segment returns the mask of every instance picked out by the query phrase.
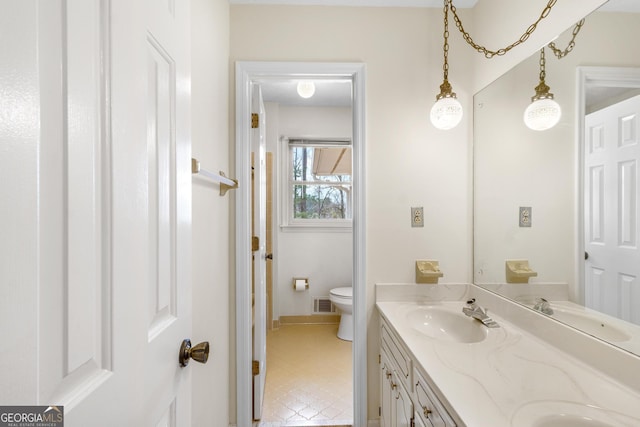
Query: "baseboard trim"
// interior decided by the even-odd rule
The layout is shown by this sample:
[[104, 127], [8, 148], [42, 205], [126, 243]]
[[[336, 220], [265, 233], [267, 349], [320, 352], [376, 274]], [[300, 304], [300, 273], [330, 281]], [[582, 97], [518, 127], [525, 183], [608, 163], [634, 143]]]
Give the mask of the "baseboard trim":
[[340, 320], [340, 314], [319, 314], [317, 315], [308, 315], [286, 316], [280, 316], [278, 321], [280, 325], [303, 324], [338, 324]]

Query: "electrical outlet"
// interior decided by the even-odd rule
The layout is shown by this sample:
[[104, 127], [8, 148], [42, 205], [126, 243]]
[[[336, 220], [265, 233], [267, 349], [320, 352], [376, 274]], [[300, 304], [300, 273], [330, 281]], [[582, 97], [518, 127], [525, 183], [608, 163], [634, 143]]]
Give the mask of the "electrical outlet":
[[411, 226], [414, 227], [424, 227], [424, 214], [423, 207], [412, 207], [411, 210]]
[[520, 207], [519, 210], [519, 226], [522, 227], [531, 227], [532, 225], [532, 219], [531, 215], [532, 213], [532, 208], [530, 207]]

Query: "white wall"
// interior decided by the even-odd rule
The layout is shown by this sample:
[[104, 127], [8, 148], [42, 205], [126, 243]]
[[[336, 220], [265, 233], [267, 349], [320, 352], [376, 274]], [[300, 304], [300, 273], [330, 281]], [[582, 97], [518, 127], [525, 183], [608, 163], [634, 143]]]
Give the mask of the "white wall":
[[[231, 260], [229, 254], [233, 247], [230, 241], [230, 206], [233, 202], [233, 191], [223, 197], [219, 196], [217, 185], [198, 179], [193, 179], [193, 189], [192, 266], [193, 270], [193, 324], [192, 341], [197, 342], [208, 340], [212, 348], [207, 364], [194, 366], [192, 399], [193, 405], [192, 416], [193, 426], [228, 426], [231, 411], [235, 420], [235, 407], [228, 397], [235, 394], [235, 370], [230, 370], [229, 349], [234, 337], [234, 331], [230, 321], [229, 307], [235, 303], [230, 271]], [[229, 117], [228, 113], [229, 85], [229, 8], [227, 0], [192, 0], [192, 87], [192, 154], [210, 171], [229, 171]]]
[[[281, 227], [281, 202], [288, 196], [281, 190], [285, 182], [283, 172], [286, 168], [286, 152], [280, 140], [282, 136], [295, 137], [335, 137], [350, 138], [352, 134], [352, 115], [351, 108], [339, 107], [297, 107], [266, 103], [267, 150], [274, 153], [274, 213], [273, 217], [274, 245], [274, 320], [280, 316], [309, 315], [312, 311], [312, 296], [328, 297], [331, 289], [338, 286], [351, 286], [353, 257], [352, 252], [352, 230], [319, 231], [311, 229], [294, 230]], [[292, 277], [308, 277], [310, 285], [309, 290], [302, 292], [294, 292], [292, 285]]]
[[[450, 132], [437, 131], [429, 124], [429, 112], [442, 81], [441, 9], [318, 7], [257, 6], [231, 6], [231, 60], [267, 60], [362, 62], [366, 64], [366, 135], [367, 307], [369, 322], [368, 345], [369, 390], [377, 390], [377, 319], [374, 315], [374, 283], [379, 282], [414, 282], [414, 260], [429, 258], [438, 259], [445, 275], [443, 282], [468, 282], [471, 278], [471, 190], [470, 180], [471, 160], [471, 130], [468, 120]], [[468, 91], [470, 75], [464, 55], [450, 57], [451, 68], [459, 71], [450, 75], [451, 81], [467, 112], [471, 109], [471, 95]], [[425, 206], [425, 228], [410, 228], [410, 210], [411, 206]], [[372, 392], [369, 397], [369, 419], [377, 419], [378, 395]], [[461, 51], [459, 39], [452, 42], [452, 48]]]
[[[453, 131], [438, 131], [429, 124], [429, 111], [442, 81], [442, 9], [317, 7], [234, 5], [231, 9], [231, 61], [319, 61], [362, 62], [366, 64], [366, 206], [368, 346], [368, 419], [378, 419], [377, 318], [374, 314], [374, 283], [379, 282], [414, 282], [414, 260], [428, 258], [438, 259], [445, 275], [441, 282], [470, 282], [472, 277], [472, 112], [472, 94], [519, 61], [508, 62], [503, 59], [492, 63], [478, 59], [451, 26], [449, 79], [465, 110], [463, 122]], [[498, 6], [509, 5], [509, 0], [490, 1], [471, 25], [479, 40], [494, 40], [488, 36], [493, 28], [526, 29], [535, 13], [524, 14], [521, 3], [506, 16]], [[592, 0], [557, 5], [558, 9], [552, 12], [555, 30], [543, 29], [539, 36], [546, 41], [582, 17], [584, 5], [604, 1]], [[425, 206], [425, 228], [410, 228], [410, 210], [411, 206]], [[520, 59], [529, 56], [542, 43], [520, 46]], [[471, 23], [475, 11], [459, 10], [461, 17]], [[546, 1], [536, 2], [541, 10]]]

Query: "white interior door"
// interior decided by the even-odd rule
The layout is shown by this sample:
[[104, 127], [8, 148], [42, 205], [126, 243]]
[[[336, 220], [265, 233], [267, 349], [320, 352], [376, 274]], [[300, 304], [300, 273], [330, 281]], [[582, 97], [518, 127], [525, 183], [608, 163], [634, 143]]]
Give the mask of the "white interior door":
[[0, 134], [9, 147], [2, 157], [0, 189], [15, 202], [11, 211], [3, 209], [1, 223], [15, 229], [2, 240], [1, 254], [16, 267], [2, 269], [0, 308], [3, 342], [0, 348], [0, 401], [4, 404], [29, 405], [63, 405], [66, 426], [113, 426], [117, 425], [190, 426], [190, 367], [179, 367], [178, 349], [191, 330], [190, 258], [191, 206], [189, 79], [190, 73], [189, 2], [185, 0], [156, 1], [102, 0], [8, 2], [4, 4], [0, 27], [20, 43], [2, 56], [21, 66], [13, 76], [16, 86], [2, 111], [15, 111], [23, 122], [2, 122]]
[[640, 95], [585, 116], [585, 189], [585, 247], [588, 257], [585, 262], [585, 306], [640, 324], [640, 315], [636, 309], [640, 301], [640, 251], [638, 247], [638, 205], [639, 187], [638, 163], [640, 159], [639, 128], [640, 106]]
[[254, 320], [253, 343], [253, 361], [258, 363], [258, 372], [254, 377], [253, 418], [256, 420], [261, 419], [266, 375], [266, 286], [266, 168], [265, 111], [260, 86], [253, 82], [251, 86], [252, 94], [252, 114], [258, 114], [257, 127], [252, 124], [251, 143], [254, 156], [254, 166], [253, 224], [253, 229], [259, 243], [257, 251], [253, 251], [254, 293]]

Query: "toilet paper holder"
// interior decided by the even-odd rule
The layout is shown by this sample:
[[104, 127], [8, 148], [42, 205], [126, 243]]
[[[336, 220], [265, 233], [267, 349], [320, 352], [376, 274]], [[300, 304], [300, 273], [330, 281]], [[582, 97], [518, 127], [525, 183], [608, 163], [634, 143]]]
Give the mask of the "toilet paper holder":
[[295, 277], [292, 280], [292, 284], [294, 291], [302, 290], [300, 289], [302, 288], [298, 285], [304, 284], [304, 289], [309, 289], [309, 278]]

